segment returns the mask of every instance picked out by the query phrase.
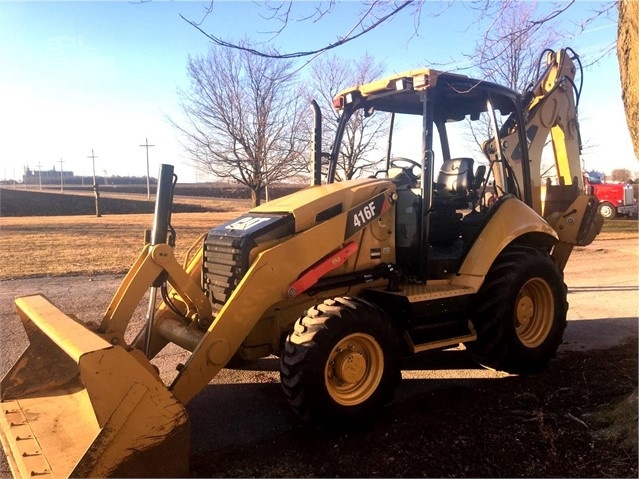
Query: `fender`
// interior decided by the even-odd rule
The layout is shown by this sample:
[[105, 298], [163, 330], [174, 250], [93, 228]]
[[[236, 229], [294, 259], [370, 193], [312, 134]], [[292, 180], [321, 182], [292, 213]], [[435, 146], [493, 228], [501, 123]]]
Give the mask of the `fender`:
[[546, 247], [550, 247], [559, 241], [558, 235], [552, 227], [532, 209], [523, 202], [512, 196], [506, 196], [494, 205], [495, 211], [489, 218], [468, 252], [456, 277], [452, 279], [452, 284], [471, 287], [476, 293], [483, 282], [485, 276], [497, 257], [505, 247], [521, 238], [525, 237], [527, 242], [531, 244]]

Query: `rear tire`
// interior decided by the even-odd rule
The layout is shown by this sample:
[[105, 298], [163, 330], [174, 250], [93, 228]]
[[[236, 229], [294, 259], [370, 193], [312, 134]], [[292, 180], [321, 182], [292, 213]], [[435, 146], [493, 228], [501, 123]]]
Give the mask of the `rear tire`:
[[599, 205], [598, 209], [599, 213], [604, 219], [609, 220], [614, 219], [616, 216], [616, 209], [614, 205], [612, 203], [608, 202], [603, 202]]
[[359, 298], [341, 297], [326, 301], [308, 310], [307, 314], [296, 322], [294, 332], [287, 338], [280, 362], [281, 383], [290, 405], [299, 416], [306, 421], [321, 426], [343, 426], [361, 422], [378, 412], [388, 403], [392, 401], [395, 386], [400, 378], [400, 337], [389, 317], [380, 308]]
[[466, 345], [479, 362], [488, 367], [513, 373], [528, 373], [541, 370], [555, 354], [563, 339], [568, 305], [566, 298], [567, 292], [562, 273], [547, 252], [530, 246], [522, 245], [511, 245], [497, 257], [476, 297], [473, 322], [477, 332], [477, 341]]

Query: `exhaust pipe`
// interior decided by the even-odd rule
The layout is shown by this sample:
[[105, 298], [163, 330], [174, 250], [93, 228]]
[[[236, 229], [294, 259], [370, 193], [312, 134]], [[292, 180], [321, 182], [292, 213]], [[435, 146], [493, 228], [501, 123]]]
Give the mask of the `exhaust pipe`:
[[311, 100], [311, 107], [313, 111], [313, 127], [311, 167], [311, 186], [321, 185], [321, 179], [322, 171], [321, 173], [322, 149], [322, 134], [321, 130], [322, 126], [322, 121], [320, 108], [315, 100]]
[[170, 224], [173, 196], [174, 184], [177, 178], [174, 174], [174, 169], [173, 165], [163, 164], [160, 167], [154, 214], [154, 219], [153, 228], [151, 236], [151, 244], [154, 245], [167, 242], [168, 231]]
[[[168, 231], [170, 227], [170, 220], [172, 208], [174, 185], [177, 179], [174, 173], [174, 166], [163, 163], [160, 167], [154, 215], [153, 229], [151, 235], [151, 245], [163, 244], [167, 243]], [[145, 346], [145, 354], [150, 360], [151, 346], [151, 339], [153, 327], [153, 322], [156, 306], [157, 289], [166, 281], [166, 272], [162, 272], [155, 280], [153, 284], [149, 289], [149, 302], [146, 315]]]

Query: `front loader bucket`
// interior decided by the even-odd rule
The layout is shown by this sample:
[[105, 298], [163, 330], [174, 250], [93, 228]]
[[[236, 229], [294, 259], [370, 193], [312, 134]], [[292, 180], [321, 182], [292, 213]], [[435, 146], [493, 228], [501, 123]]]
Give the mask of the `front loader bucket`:
[[114, 346], [56, 308], [41, 294], [16, 299], [16, 305], [31, 344], [1, 382], [0, 438], [15, 477], [182, 477], [188, 473], [189, 445], [189, 425], [185, 408], [166, 388], [143, 355], [139, 359], [119, 346]]

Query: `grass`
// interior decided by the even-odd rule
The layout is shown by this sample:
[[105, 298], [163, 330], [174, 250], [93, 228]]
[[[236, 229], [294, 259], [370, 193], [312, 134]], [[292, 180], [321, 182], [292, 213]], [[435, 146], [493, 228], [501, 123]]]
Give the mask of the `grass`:
[[[128, 214], [123, 215], [106, 215], [100, 218], [92, 216], [18, 217], [0, 217], [0, 280], [40, 276], [85, 275], [104, 273], [125, 273], [143, 248], [144, 230], [152, 228], [153, 214]], [[226, 205], [227, 211], [196, 213], [173, 213], [172, 224], [177, 233], [176, 257], [181, 262], [188, 249], [199, 236], [212, 228], [245, 212], [248, 208], [245, 202], [240, 201]], [[637, 236], [638, 221], [620, 219], [606, 222], [598, 240], [615, 239]]]
[[639, 234], [639, 222], [635, 219], [617, 219], [613, 220], [605, 221], [602, 231], [598, 239], [614, 239], [624, 237], [629, 234]]
[[[128, 214], [124, 215], [110, 215], [99, 218], [88, 216], [28, 217], [14, 217], [0, 218], [0, 280], [40, 276], [83, 275], [102, 273], [125, 273], [143, 248], [144, 230], [152, 228], [153, 214]], [[172, 224], [176, 232], [177, 241], [175, 250], [178, 260], [182, 261], [188, 249], [199, 236], [215, 226], [231, 219], [246, 211], [242, 206], [226, 212], [196, 213], [177, 213], [172, 215]]]
[[608, 405], [593, 415], [592, 421], [597, 428], [597, 437], [607, 440], [617, 445], [621, 448], [637, 456], [637, 413], [638, 391], [636, 386], [634, 390], [630, 395], [617, 400], [612, 404]]

